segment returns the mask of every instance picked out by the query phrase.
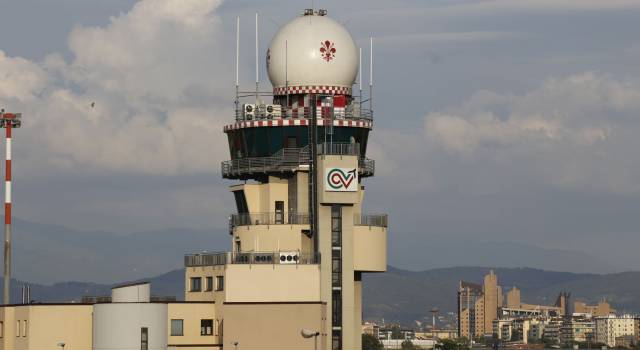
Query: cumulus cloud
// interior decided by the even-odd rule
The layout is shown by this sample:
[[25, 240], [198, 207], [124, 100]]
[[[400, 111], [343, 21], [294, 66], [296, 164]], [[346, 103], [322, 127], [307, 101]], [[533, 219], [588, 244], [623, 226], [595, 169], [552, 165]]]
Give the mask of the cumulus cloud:
[[22, 157], [21, 166], [32, 171], [48, 167], [77, 171], [81, 170], [170, 175], [217, 171], [219, 158], [224, 158], [225, 143], [221, 133], [222, 126], [232, 114], [231, 104], [214, 97], [230, 95], [223, 82], [232, 81], [227, 68], [233, 55], [218, 55], [220, 48], [227, 46], [216, 10], [220, 0], [145, 0], [139, 2], [127, 13], [112, 17], [105, 27], [76, 27], [69, 36], [68, 43], [72, 58], [66, 61], [60, 54], [52, 53], [41, 62], [34, 62], [18, 57], [11, 57], [0, 51], [0, 105], [9, 110], [23, 112], [23, 129], [17, 133], [17, 156]]
[[[640, 145], [637, 136], [640, 130], [640, 83], [615, 79], [606, 75], [589, 72], [562, 78], [548, 79], [539, 87], [521, 95], [503, 94], [487, 91], [479, 91], [459, 105], [444, 110], [430, 113], [425, 117], [423, 131], [412, 134], [382, 131], [385, 137], [374, 138], [374, 152], [390, 165], [386, 170], [404, 166], [412, 166], [411, 173], [427, 174], [424, 179], [410, 182], [424, 188], [446, 188], [451, 181], [459, 181], [458, 185], [499, 191], [504, 186], [527, 186], [533, 184], [558, 188], [621, 193], [640, 191], [640, 161], [630, 156]], [[401, 151], [389, 145], [390, 140], [417, 140], [405, 141]]]

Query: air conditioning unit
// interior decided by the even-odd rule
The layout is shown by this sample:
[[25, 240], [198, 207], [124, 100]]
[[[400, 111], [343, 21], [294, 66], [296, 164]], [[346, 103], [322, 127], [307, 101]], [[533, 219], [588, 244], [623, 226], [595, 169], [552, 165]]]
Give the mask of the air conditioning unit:
[[299, 260], [299, 252], [293, 251], [295, 252], [280, 252], [280, 264], [297, 264]]
[[257, 106], [254, 104], [243, 104], [243, 115], [245, 120], [252, 120], [256, 118], [257, 112]]
[[266, 104], [266, 109], [265, 114], [268, 119], [278, 119], [282, 118], [282, 106], [278, 104], [268, 104], [267, 106]]
[[274, 263], [273, 258], [274, 258], [272, 254], [259, 254], [257, 253], [253, 255], [253, 262], [256, 263]]

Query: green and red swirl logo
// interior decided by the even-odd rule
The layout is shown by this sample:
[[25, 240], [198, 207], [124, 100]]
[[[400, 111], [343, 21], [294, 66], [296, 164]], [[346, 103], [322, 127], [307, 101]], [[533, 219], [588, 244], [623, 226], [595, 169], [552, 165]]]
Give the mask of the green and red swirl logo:
[[329, 191], [355, 191], [357, 182], [357, 169], [333, 168], [326, 170], [326, 182]]

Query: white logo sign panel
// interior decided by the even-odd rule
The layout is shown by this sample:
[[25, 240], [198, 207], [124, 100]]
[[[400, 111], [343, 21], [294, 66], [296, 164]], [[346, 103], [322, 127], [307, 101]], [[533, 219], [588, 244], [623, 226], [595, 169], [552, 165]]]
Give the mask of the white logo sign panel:
[[334, 192], [356, 192], [358, 184], [358, 175], [357, 168], [329, 168], [325, 170], [325, 191]]

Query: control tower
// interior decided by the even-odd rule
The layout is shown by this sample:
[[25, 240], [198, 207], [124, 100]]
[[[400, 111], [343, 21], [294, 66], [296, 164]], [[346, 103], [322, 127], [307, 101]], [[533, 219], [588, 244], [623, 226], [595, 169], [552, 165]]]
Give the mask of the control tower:
[[238, 210], [229, 217], [230, 252], [194, 254], [185, 256], [185, 301], [214, 301], [215, 343], [227, 348], [294, 349], [308, 348], [361, 350], [362, 327], [362, 274], [368, 272], [384, 272], [386, 268], [387, 215], [381, 214], [365, 214], [362, 209], [365, 190], [362, 180], [374, 175], [375, 163], [366, 155], [368, 138], [373, 125], [370, 97], [363, 100], [361, 89], [353, 89], [360, 68], [361, 54], [349, 32], [323, 10], [305, 10], [303, 14], [281, 27], [272, 39], [265, 56], [272, 92], [255, 91], [239, 92], [236, 101], [236, 114], [224, 128], [228, 140], [230, 159], [221, 163], [222, 177], [239, 182], [229, 187]]

